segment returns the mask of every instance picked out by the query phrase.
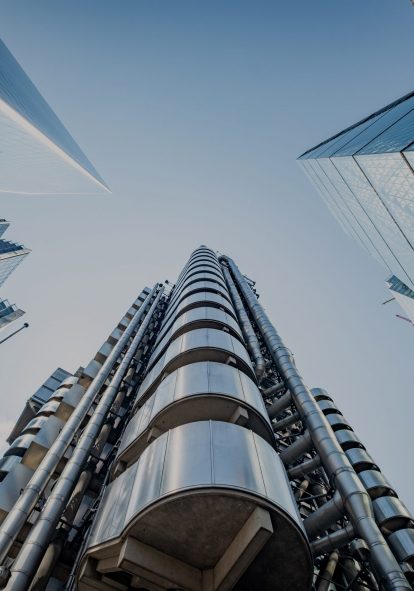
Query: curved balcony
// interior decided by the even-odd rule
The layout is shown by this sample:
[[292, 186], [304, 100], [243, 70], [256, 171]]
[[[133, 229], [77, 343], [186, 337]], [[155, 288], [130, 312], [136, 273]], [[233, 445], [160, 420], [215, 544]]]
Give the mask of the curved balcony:
[[215, 270], [221, 275], [222, 275], [220, 264], [216, 261], [209, 259], [197, 259], [199, 260], [189, 261], [181, 272], [179, 276], [175, 285], [177, 286], [182, 280], [189, 271], [194, 269], [197, 267], [204, 267], [202, 266], [210, 267]]
[[137, 399], [142, 404], [166, 376], [173, 371], [185, 365], [201, 361], [213, 361], [236, 366], [254, 380], [255, 376], [251, 362], [245, 347], [235, 338], [224, 331], [208, 328], [204, 328], [191, 331], [182, 335], [172, 342], [166, 351], [153, 367], [147, 374], [139, 390]]
[[[217, 283], [213, 281], [201, 281], [187, 287], [172, 305], [169, 306], [163, 321], [162, 326], [163, 327], [170, 321], [174, 314], [177, 315], [183, 310], [183, 302], [190, 297], [195, 296], [198, 298], [203, 298], [210, 299], [215, 296], [218, 296], [223, 301], [224, 299], [224, 305], [228, 308], [233, 309], [231, 303], [229, 294]], [[232, 315], [235, 315], [234, 310]]]
[[184, 319], [186, 318], [190, 318], [190, 314], [195, 314], [195, 310], [208, 310], [207, 314], [213, 314], [214, 316], [215, 311], [225, 315], [226, 319], [224, 323], [236, 334], [233, 336], [241, 336], [239, 325], [232, 314], [229, 309], [224, 309], [222, 306], [218, 307], [216, 301], [208, 300], [198, 300], [193, 302], [194, 306], [192, 307], [186, 306], [184, 312], [170, 319], [170, 321], [163, 329], [158, 336], [155, 345], [157, 347], [168, 333], [175, 333], [174, 326], [183, 326], [189, 322]]
[[[183, 296], [176, 305], [170, 308], [164, 318], [160, 335], [165, 333], [166, 327], [171, 325], [173, 321], [183, 313], [193, 308], [205, 306], [214, 307], [223, 309], [235, 319], [236, 319], [236, 315], [231, 303], [229, 302], [228, 297], [221, 292], [213, 288], [206, 287], [203, 285], [202, 289], [197, 289]], [[204, 283], [212, 283], [210, 282], [201, 282]], [[163, 337], [158, 337], [158, 340]]]
[[106, 589], [118, 589], [120, 574], [126, 587], [168, 589], [181, 589], [185, 591], [227, 591], [236, 587], [241, 591], [292, 591], [311, 588], [312, 566], [308, 545], [283, 466], [277, 454], [261, 437], [246, 429], [225, 422], [205, 421], [180, 426], [162, 435], [145, 450], [138, 461], [108, 486], [99, 508], [78, 573], [78, 587], [80, 591], [99, 588], [103, 581]]
[[169, 308], [172, 309], [178, 301], [178, 300], [183, 298], [182, 297], [190, 292], [193, 293], [196, 291], [200, 291], [200, 282], [206, 282], [206, 287], [210, 287], [214, 291], [218, 291], [224, 294], [228, 299], [229, 295], [227, 289], [224, 282], [220, 281], [217, 277], [209, 276], [206, 277], [204, 273], [203, 276], [195, 275], [185, 280], [178, 290], [174, 293], [169, 303]]
[[218, 330], [227, 330], [229, 334], [243, 342], [243, 338], [238, 323], [229, 315], [225, 312], [216, 308], [206, 307], [197, 307], [185, 312], [177, 318], [171, 327], [164, 335], [161, 340], [157, 343], [146, 368], [150, 370], [152, 366], [173, 340], [185, 333], [200, 328], [214, 328]]
[[119, 472], [134, 462], [151, 441], [170, 429], [183, 424], [211, 419], [240, 424], [252, 430], [273, 445], [274, 435], [261, 395], [255, 383], [238, 369], [224, 364], [212, 362], [199, 362], [182, 367], [165, 378], [155, 392], [131, 419], [124, 433], [119, 450], [114, 471]]

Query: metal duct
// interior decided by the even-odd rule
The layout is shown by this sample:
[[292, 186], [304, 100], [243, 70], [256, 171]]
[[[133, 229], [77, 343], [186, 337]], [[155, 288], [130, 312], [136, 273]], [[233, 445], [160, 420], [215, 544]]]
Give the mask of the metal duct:
[[0, 529], [0, 562], [3, 562], [32, 510], [35, 506], [70, 444], [77, 430], [86, 416], [132, 334], [134, 333], [140, 322], [147, 305], [158, 289], [158, 285], [151, 291], [133, 317], [110, 354], [87, 389], [81, 400], [51, 447], [43, 459], [16, 503], [5, 519]]
[[308, 536], [311, 540], [324, 533], [329, 526], [331, 526], [343, 516], [344, 509], [341, 497], [338, 491], [336, 491], [331, 499], [322, 505], [314, 512], [304, 519], [303, 524]]
[[273, 360], [292, 395], [295, 405], [306, 423], [312, 438], [314, 445], [333, 484], [341, 494], [344, 506], [359, 536], [366, 541], [371, 551], [370, 559], [373, 567], [379, 578], [384, 584], [386, 589], [395, 591], [412, 590], [397, 561], [393, 555], [375, 521], [370, 498], [336, 439], [327, 419], [323, 414], [314, 398], [297, 370], [290, 351], [285, 345], [245, 279], [232, 259], [228, 257], [220, 257], [227, 262], [234, 278], [245, 299], [249, 309], [267, 345]]
[[287, 473], [290, 480], [293, 480], [307, 475], [315, 471], [321, 464], [321, 460], [319, 455], [315, 455], [315, 457], [289, 469]]
[[285, 430], [286, 428], [287, 427], [296, 423], [301, 420], [301, 415], [297, 412], [295, 412], [290, 415], [273, 424], [273, 430], [276, 432]]
[[318, 586], [317, 591], [329, 591], [330, 587], [339, 559], [339, 553], [335, 550], [330, 556], [323, 573], [321, 576], [321, 581]]
[[298, 458], [305, 453], [311, 450], [313, 446], [311, 437], [308, 430], [303, 435], [299, 437], [290, 445], [285, 449], [280, 452], [280, 457], [284, 464], [287, 466], [294, 462]]
[[222, 266], [223, 273], [233, 302], [246, 344], [255, 364], [254, 369], [259, 384], [262, 379], [265, 371], [265, 361], [262, 355], [259, 343], [254, 330], [246, 312], [242, 301], [238, 293], [227, 267]]
[[262, 391], [264, 397], [275, 396], [279, 393], [286, 390], [286, 386], [283, 382], [274, 385]]
[[354, 527], [350, 523], [347, 526], [332, 533], [328, 533], [325, 537], [319, 539], [311, 543], [311, 549], [314, 557], [324, 554], [342, 546], [354, 539], [355, 535]]
[[[89, 455], [108, 412], [117, 394], [120, 385], [127, 371], [135, 353], [148, 326], [164, 289], [165, 288], [156, 286], [139, 309], [144, 311], [149, 300], [158, 290], [158, 293], [122, 360], [109, 384], [105, 390], [94, 412], [84, 430], [72, 454], [54, 487], [36, 522], [26, 539], [11, 569], [11, 575], [7, 588], [14, 591], [26, 589], [42, 557], [82, 470], [83, 466]], [[128, 326], [123, 336], [130, 329], [123, 344], [118, 347], [114, 347], [115, 355], [111, 367], [118, 358], [120, 353], [138, 325], [143, 313], [135, 317]], [[111, 353], [107, 361], [113, 357]]]
[[289, 391], [283, 395], [279, 398], [275, 400], [272, 404], [267, 410], [270, 418], [272, 419], [276, 417], [292, 403], [292, 397]]

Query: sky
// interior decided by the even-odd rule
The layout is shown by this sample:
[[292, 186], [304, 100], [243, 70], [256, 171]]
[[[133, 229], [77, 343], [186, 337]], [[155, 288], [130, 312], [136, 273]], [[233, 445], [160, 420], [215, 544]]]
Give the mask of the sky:
[[408, 0], [216, 1], [70, 0], [1, 0], [0, 36], [113, 191], [109, 196], [0, 196], [0, 215], [13, 223], [4, 237], [24, 243], [32, 252], [2, 288], [1, 294], [25, 309], [30, 327], [0, 347], [1, 437], [7, 436], [25, 401], [58, 365], [72, 372], [89, 361], [144, 286], [166, 279], [174, 281], [193, 249], [203, 243], [234, 258], [241, 270], [256, 281], [260, 299], [291, 351], [308, 386], [326, 388], [407, 505], [414, 511], [414, 480], [411, 465], [413, 436], [413, 327], [394, 316], [400, 312], [395, 303], [380, 305], [389, 297], [385, 284], [386, 270], [343, 233], [295, 160], [303, 151], [413, 89], [412, 70], [412, 43], [414, 8]]

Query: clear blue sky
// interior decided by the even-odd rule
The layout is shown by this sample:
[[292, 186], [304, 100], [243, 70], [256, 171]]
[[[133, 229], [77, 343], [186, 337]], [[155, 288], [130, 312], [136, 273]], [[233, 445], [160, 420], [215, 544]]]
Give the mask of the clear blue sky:
[[29, 329], [0, 348], [2, 421], [13, 422], [25, 400], [58, 365], [72, 371], [89, 361], [141, 288], [164, 278], [175, 279], [191, 250], [202, 243], [233, 256], [243, 271], [257, 281], [260, 297], [291, 350], [308, 384], [327, 388], [407, 504], [414, 510], [413, 477], [411, 469], [413, 432], [413, 329], [405, 322], [395, 319], [396, 305], [380, 306], [387, 297], [385, 271], [342, 232], [294, 160], [306, 149], [414, 88], [412, 57], [414, 10], [409, 0], [341, 0], [164, 2], [85, 0], [2, 0], [0, 35], [114, 192], [110, 197], [31, 197], [1, 196], [0, 216], [13, 221], [7, 237], [23, 242], [34, 251], [3, 287], [3, 294], [28, 311]]

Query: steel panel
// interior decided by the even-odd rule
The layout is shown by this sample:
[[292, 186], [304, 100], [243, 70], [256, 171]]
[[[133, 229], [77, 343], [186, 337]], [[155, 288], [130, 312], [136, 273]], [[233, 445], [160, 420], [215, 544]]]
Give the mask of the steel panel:
[[390, 535], [388, 539], [388, 542], [393, 552], [400, 562], [406, 561], [414, 568], [414, 529], [403, 529], [395, 532]]
[[160, 497], [161, 484], [163, 475], [164, 463], [169, 433], [168, 433], [158, 439], [144, 451], [137, 465], [137, 469], [135, 478], [130, 496], [126, 517], [127, 522], [138, 512], [149, 503]]
[[252, 432], [246, 429], [241, 429], [239, 426], [220, 422], [211, 422], [212, 430], [212, 439], [214, 470], [214, 484], [219, 486], [222, 485], [235, 487], [241, 489], [247, 489], [263, 496], [267, 496], [255, 445]]
[[276, 502], [288, 512], [294, 520], [298, 522], [302, 528], [302, 521], [299, 515], [296, 503], [293, 497], [289, 481], [284, 466], [278, 455], [275, 456], [274, 450], [260, 436], [253, 434], [258, 459], [263, 478], [266, 496]]
[[175, 399], [179, 399], [194, 394], [210, 392], [208, 375], [209, 367], [208, 362], [201, 362], [184, 366], [174, 373], [177, 375], [177, 379], [175, 387]]

